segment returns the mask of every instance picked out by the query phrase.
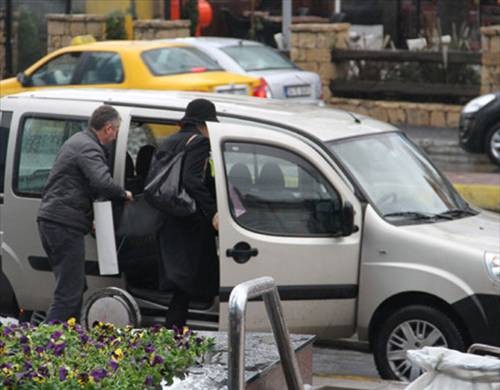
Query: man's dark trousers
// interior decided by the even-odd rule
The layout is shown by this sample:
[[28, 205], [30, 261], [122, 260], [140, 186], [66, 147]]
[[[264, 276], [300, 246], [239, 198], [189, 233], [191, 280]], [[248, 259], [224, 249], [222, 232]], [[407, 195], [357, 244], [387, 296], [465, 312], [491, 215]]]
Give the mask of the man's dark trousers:
[[85, 261], [84, 240], [84, 233], [74, 228], [46, 220], [38, 220], [39, 231], [43, 247], [48, 256], [56, 280], [56, 284], [53, 301], [50, 306], [47, 315], [47, 321], [56, 320], [65, 321], [72, 317], [79, 319], [82, 305], [82, 298], [86, 283], [84, 265]]

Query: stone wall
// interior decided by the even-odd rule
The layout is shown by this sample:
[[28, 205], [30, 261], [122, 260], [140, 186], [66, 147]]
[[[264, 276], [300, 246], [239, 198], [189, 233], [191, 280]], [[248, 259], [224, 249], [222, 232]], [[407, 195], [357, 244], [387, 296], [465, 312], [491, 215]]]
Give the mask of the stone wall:
[[134, 34], [134, 39], [139, 40], [170, 38], [189, 37], [190, 33], [189, 29], [190, 25], [190, 20], [164, 20], [154, 19], [152, 20], [137, 20], [133, 22]]
[[334, 108], [343, 109], [368, 116], [397, 125], [406, 124], [416, 126], [444, 127], [453, 128], [458, 127], [459, 117], [462, 106], [436, 103], [416, 103], [400, 101], [368, 100], [332, 97], [330, 102]]
[[347, 73], [347, 64], [336, 64], [331, 61], [331, 52], [333, 48], [346, 48], [346, 43], [350, 25], [346, 23], [339, 23], [337, 24], [291, 24], [291, 44], [290, 57], [299, 67], [305, 70], [316, 72], [320, 75], [323, 87], [323, 96], [326, 102], [331, 98], [330, 86], [330, 80], [339, 77], [345, 77]]
[[481, 93], [486, 93], [500, 90], [500, 25], [481, 27], [482, 43], [482, 57], [481, 80]]
[[91, 35], [98, 41], [105, 39], [106, 23], [106, 17], [104, 16], [81, 14], [65, 15], [67, 14], [47, 14], [47, 24], [48, 34], [47, 51], [51, 52], [57, 49], [70, 45], [72, 38], [81, 35]]

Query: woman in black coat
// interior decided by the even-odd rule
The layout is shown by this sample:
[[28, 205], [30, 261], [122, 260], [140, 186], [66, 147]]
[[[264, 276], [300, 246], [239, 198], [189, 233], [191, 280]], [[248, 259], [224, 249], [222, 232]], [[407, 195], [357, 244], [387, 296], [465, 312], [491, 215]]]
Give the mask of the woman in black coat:
[[152, 163], [149, 177], [153, 178], [170, 158], [186, 148], [183, 164], [182, 179], [184, 187], [188, 193], [196, 202], [196, 212], [192, 215], [184, 217], [168, 216], [164, 225], [159, 233], [161, 255], [160, 268], [160, 289], [173, 291], [173, 297], [166, 315], [165, 327], [170, 328], [174, 325], [180, 327], [185, 325], [190, 301], [194, 298], [206, 300], [211, 299], [219, 293], [219, 265], [215, 241], [215, 236], [218, 224], [214, 183], [209, 164], [210, 146], [206, 121], [218, 121], [214, 104], [206, 99], [195, 99], [188, 104], [185, 115], [181, 121], [181, 131], [164, 140], [158, 149]]

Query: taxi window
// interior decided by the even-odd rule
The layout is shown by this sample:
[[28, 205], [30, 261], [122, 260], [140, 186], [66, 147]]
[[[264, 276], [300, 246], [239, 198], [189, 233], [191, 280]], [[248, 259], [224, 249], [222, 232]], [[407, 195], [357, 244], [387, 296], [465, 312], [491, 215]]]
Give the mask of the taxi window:
[[313, 165], [299, 156], [286, 150], [268, 145], [229, 142], [224, 144], [224, 163], [227, 176], [230, 205], [233, 217], [241, 225], [250, 230], [265, 234], [295, 236], [324, 236], [340, 230], [341, 224], [341, 201], [339, 195]]
[[22, 122], [18, 145], [18, 155], [16, 169], [13, 186], [16, 193], [31, 196], [39, 196], [43, 190], [60, 148], [67, 139], [77, 132], [84, 130], [87, 126], [87, 119], [48, 118], [34, 117], [26, 117]]
[[49, 61], [31, 75], [32, 86], [64, 85], [72, 84], [75, 71], [80, 61], [82, 53], [80, 52], [69, 53], [63, 54]]
[[83, 63], [83, 68], [81, 72], [81, 84], [107, 84], [122, 83], [124, 74], [120, 57], [117, 53], [111, 52], [90, 52], [85, 54], [85, 59]]
[[200, 72], [222, 70], [218, 63], [213, 60], [207, 55], [198, 49], [193, 47], [169, 47], [150, 50], [143, 52], [141, 56], [144, 62], [153, 75], [158, 76], [187, 73], [196, 73]]

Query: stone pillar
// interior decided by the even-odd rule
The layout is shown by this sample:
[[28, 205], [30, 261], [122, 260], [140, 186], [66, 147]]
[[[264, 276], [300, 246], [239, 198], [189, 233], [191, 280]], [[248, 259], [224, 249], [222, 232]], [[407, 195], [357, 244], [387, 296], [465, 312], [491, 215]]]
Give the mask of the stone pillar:
[[137, 20], [133, 22], [134, 34], [134, 40], [144, 40], [168, 38], [190, 37], [190, 20], [165, 20], [153, 19], [151, 20]]
[[330, 81], [336, 77], [347, 77], [347, 64], [336, 64], [332, 62], [331, 53], [332, 49], [337, 48], [347, 48], [347, 40], [350, 24], [346, 23], [338, 23], [334, 24], [293, 24], [290, 26], [291, 30], [290, 55], [291, 59], [301, 68], [305, 70], [316, 72], [320, 75], [323, 87], [323, 98], [328, 102], [331, 96], [330, 87]]
[[500, 25], [493, 26], [481, 27], [482, 43], [482, 55], [481, 78], [481, 93], [483, 94], [494, 91], [498, 91], [500, 88]]
[[106, 35], [106, 16], [81, 14], [68, 15], [64, 14], [47, 14], [47, 27], [48, 31], [47, 38], [47, 50], [49, 53], [57, 49], [70, 45], [72, 38], [81, 35], [91, 35], [98, 41], [105, 40]]

